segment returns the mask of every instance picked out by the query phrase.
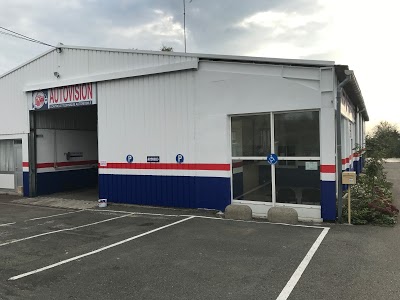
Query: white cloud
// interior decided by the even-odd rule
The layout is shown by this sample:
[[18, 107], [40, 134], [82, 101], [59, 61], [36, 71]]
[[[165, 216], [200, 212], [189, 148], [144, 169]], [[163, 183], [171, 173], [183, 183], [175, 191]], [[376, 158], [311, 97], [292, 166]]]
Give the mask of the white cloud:
[[120, 26], [122, 27], [112, 27], [109, 31], [110, 34], [123, 37], [130, 38], [134, 37], [138, 35], [147, 34], [166, 37], [175, 37], [183, 34], [183, 29], [180, 23], [174, 21], [173, 17], [161, 12], [160, 14], [161, 16], [156, 20], [149, 23], [138, 26], [130, 27]]
[[251, 16], [247, 17], [237, 25], [244, 28], [258, 27], [273, 28], [280, 29], [281, 31], [293, 29], [300, 27], [305, 26], [311, 22], [323, 22], [326, 20], [324, 14], [320, 12], [315, 14], [307, 15], [300, 14], [297, 12], [270, 11], [269, 11], [265, 11], [263, 12], [259, 12]]

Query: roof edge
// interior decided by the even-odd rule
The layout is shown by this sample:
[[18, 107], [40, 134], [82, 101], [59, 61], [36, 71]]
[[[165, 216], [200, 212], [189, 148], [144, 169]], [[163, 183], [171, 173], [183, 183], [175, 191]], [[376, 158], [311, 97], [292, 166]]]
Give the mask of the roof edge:
[[37, 60], [46, 55], [56, 50], [57, 49], [53, 48], [42, 53], [27, 61], [21, 64], [2, 74], [0, 74], [0, 79], [7, 76], [8, 75], [25, 66], [31, 63], [36, 60]]
[[44, 52], [8, 71], [0, 75], [0, 79], [33, 62], [50, 53], [58, 48], [82, 50], [105, 51], [115, 52], [134, 53], [142, 54], [161, 55], [179, 56], [188, 57], [196, 57], [199, 59], [223, 61], [251, 62], [256, 63], [275, 64], [292, 65], [310, 67], [331, 67], [335, 66], [335, 61], [310, 60], [306, 59], [295, 59], [275, 58], [259, 57], [232, 55], [192, 53], [159, 51], [127, 49], [113, 48], [108, 48], [85, 46], [78, 46], [57, 44], [57, 47]]
[[194, 53], [172, 52], [164, 51], [140, 50], [130, 49], [110, 48], [83, 46], [61, 45], [56, 45], [61, 48], [70, 49], [102, 51], [118, 52], [135, 53], [142, 54], [165, 55], [177, 56], [192, 57], [197, 57], [200, 59], [212, 59], [219, 60], [236, 61], [257, 62], [270, 63], [283, 64], [298, 65], [321, 66], [334, 66], [336, 62], [332, 61], [311, 60], [303, 59], [292, 59], [278, 58], [256, 57], [249, 56], [231, 55], [214, 54]]
[[[344, 86], [344, 89], [348, 95], [349, 95], [350, 99], [353, 103], [359, 110], [358, 112], [362, 113], [362, 115], [365, 120], [365, 121], [369, 121], [369, 117], [363, 96], [356, 77], [353, 73], [353, 77], [352, 79], [348, 84]], [[340, 82], [344, 80], [345, 80], [346, 76], [345, 71], [349, 69], [348, 65], [335, 65], [335, 70], [337, 77]]]

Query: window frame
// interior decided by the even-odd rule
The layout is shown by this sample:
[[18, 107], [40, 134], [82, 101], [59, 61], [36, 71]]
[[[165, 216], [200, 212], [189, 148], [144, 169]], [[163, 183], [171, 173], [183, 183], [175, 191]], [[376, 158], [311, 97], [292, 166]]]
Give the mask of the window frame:
[[[321, 143], [321, 109], [306, 109], [302, 110], [282, 111], [269, 112], [265, 112], [244, 114], [239, 114], [229, 115], [229, 130], [231, 158], [231, 171], [232, 169], [232, 164], [233, 160], [243, 160], [262, 161], [266, 160], [266, 157], [260, 156], [233, 156], [232, 149], [232, 118], [239, 117], [249, 116], [264, 115], [268, 114], [270, 117], [270, 128], [271, 132], [270, 137], [270, 147], [271, 145], [270, 153], [275, 153], [275, 115], [278, 114], [289, 113], [312, 112], [318, 112], [319, 138], [319, 143]], [[231, 173], [231, 189], [232, 201], [237, 201], [241, 203], [255, 204], [258, 205], [268, 203], [272, 204], [272, 206], [276, 206], [278, 204], [280, 206], [292, 206], [308, 208], [321, 208], [321, 205], [295, 204], [290, 204], [280, 203], [276, 201], [276, 165], [271, 165], [272, 202], [264, 202], [242, 199], [244, 200], [233, 199], [233, 176]], [[280, 161], [318, 161], [321, 165], [321, 144], [320, 147], [320, 156], [280, 156], [278, 157]], [[286, 166], [286, 168], [291, 168], [294, 166]]]

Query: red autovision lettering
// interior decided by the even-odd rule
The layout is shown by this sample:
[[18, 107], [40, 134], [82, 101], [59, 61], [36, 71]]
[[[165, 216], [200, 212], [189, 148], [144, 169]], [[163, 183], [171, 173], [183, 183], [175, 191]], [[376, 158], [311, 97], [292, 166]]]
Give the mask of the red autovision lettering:
[[82, 95], [81, 95], [83, 100], [85, 100], [87, 97], [87, 86], [86, 85], [82, 85]]
[[79, 101], [80, 98], [79, 87], [80, 86], [76, 85], [74, 86], [75, 94], [75, 100], [78, 101]]
[[65, 102], [67, 102], [68, 98], [68, 89], [65, 87], [63, 87], [62, 93], [64, 101]]
[[73, 86], [69, 86], [71, 87], [68, 87], [68, 97], [70, 101], [73, 101], [74, 97], [74, 95]]
[[56, 89], [52, 89], [54, 100], [55, 103], [59, 103], [58, 102], [60, 98], [59, 95], [59, 91], [56, 87]]
[[87, 84], [87, 88], [88, 94], [87, 98], [90, 99], [94, 98], [93, 97], [92, 86], [91, 82], [90, 84]]
[[54, 93], [52, 88], [51, 90], [50, 88], [50, 96], [49, 103], [54, 103], [54, 94], [52, 93]]

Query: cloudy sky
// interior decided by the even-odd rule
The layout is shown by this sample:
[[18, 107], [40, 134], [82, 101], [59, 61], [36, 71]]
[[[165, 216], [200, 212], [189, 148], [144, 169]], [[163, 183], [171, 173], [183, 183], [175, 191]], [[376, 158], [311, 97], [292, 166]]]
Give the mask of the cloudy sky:
[[[400, 125], [400, 108], [399, 99], [394, 92], [397, 80], [395, 72], [400, 66], [398, 56], [400, 52], [400, 43], [396, 42], [400, 25], [396, 1], [390, 0], [371, 1], [367, 0], [195, 0], [187, 0], [187, 51], [194, 52], [287, 58], [298, 58], [332, 60], [340, 64], [346, 64], [354, 70], [362, 90], [371, 120], [370, 127], [383, 119]], [[4, 0], [0, 0], [0, 26], [22, 33], [50, 44], [84, 45], [120, 48], [133, 48], [147, 50], [159, 50], [162, 45], [172, 46], [175, 51], [183, 51], [183, 0]], [[47, 50], [47, 47], [27, 42], [0, 34], [0, 74]]]

